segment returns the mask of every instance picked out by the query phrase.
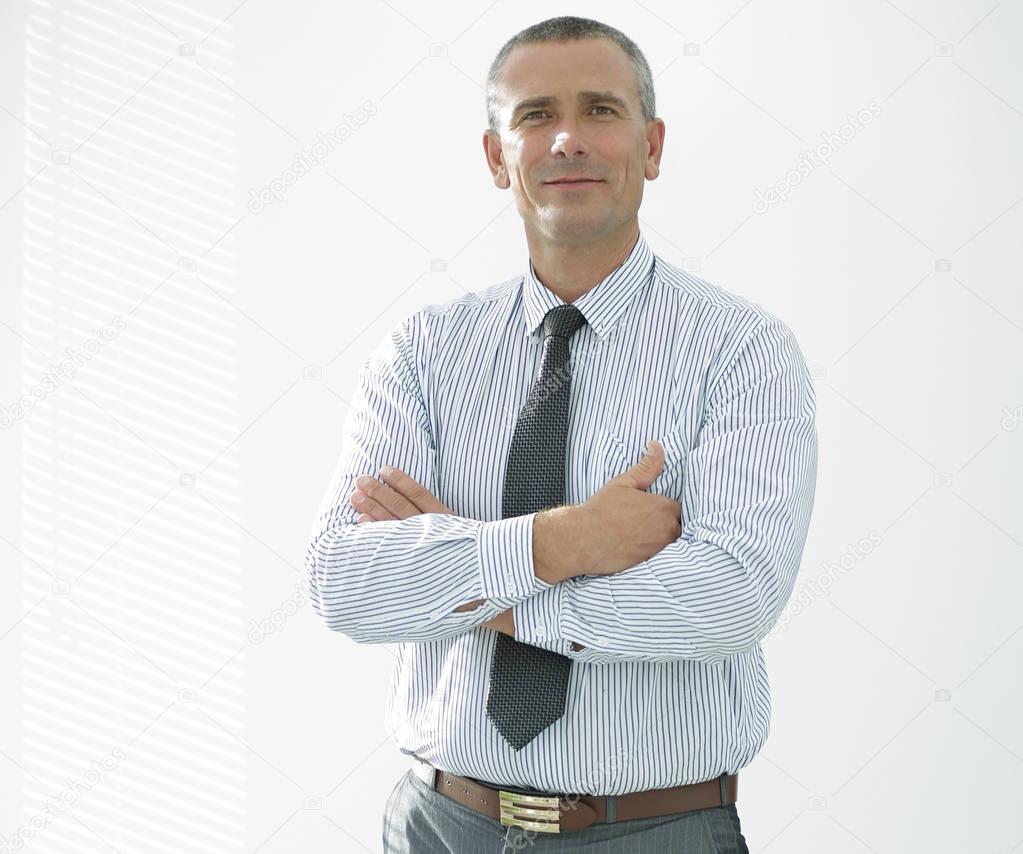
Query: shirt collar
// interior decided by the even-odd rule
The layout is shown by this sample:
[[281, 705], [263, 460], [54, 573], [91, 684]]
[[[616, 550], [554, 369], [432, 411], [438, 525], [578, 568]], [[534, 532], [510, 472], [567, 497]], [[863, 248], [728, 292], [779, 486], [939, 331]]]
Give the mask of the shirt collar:
[[[647, 280], [654, 264], [654, 255], [640, 232], [634, 245], [626, 259], [600, 282], [572, 303], [581, 311], [592, 330], [601, 339], [611, 330], [641, 285]], [[543, 317], [552, 308], [566, 303], [537, 279], [532, 263], [529, 258], [526, 273], [523, 279], [522, 304], [526, 337], [535, 334], [542, 327]]]

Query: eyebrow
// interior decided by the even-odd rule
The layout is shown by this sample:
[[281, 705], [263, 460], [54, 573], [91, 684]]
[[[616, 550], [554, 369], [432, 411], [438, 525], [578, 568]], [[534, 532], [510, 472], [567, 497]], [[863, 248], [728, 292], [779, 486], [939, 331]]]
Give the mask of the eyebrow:
[[[578, 94], [578, 102], [591, 104], [599, 102], [612, 104], [624, 112], [628, 113], [628, 105], [619, 97], [608, 91], [583, 91]], [[511, 115], [513, 119], [523, 111], [528, 109], [548, 106], [558, 100], [555, 96], [536, 96], [519, 101], [513, 109]]]

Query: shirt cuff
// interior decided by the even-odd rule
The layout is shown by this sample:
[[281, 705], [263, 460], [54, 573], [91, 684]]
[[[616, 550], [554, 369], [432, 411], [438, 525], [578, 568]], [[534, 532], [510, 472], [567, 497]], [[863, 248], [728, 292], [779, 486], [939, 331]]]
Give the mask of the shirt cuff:
[[515, 640], [553, 650], [566, 656], [570, 651], [570, 642], [560, 637], [560, 625], [562, 601], [565, 591], [565, 584], [550, 585], [546, 591], [519, 602], [513, 606], [512, 611], [515, 628]]
[[486, 599], [505, 597], [522, 598], [553, 586], [536, 577], [533, 562], [533, 524], [536, 513], [482, 523], [478, 533], [478, 555], [482, 593]]

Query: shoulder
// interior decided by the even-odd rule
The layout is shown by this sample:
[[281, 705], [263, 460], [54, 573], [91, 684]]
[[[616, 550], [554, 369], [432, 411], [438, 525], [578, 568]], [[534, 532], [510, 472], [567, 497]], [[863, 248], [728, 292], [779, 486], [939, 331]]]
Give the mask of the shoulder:
[[430, 303], [422, 307], [407, 318], [408, 325], [418, 327], [424, 331], [458, 328], [467, 323], [473, 323], [505, 310], [518, 298], [521, 290], [522, 276], [518, 275], [478, 291], [467, 292], [447, 300]]
[[705, 352], [714, 354], [714, 361], [719, 370], [728, 365], [753, 342], [765, 339], [788, 342], [790, 346], [797, 347], [792, 330], [781, 317], [763, 305], [656, 256], [655, 283], [661, 294], [673, 304], [680, 322], [692, 327], [691, 334], [700, 340]]
[[746, 325], [750, 324], [757, 325], [765, 321], [779, 319], [761, 304], [685, 270], [657, 255], [654, 273], [658, 286], [678, 300], [688, 304], [690, 310], [697, 310], [701, 315], [720, 318], [722, 323]]
[[447, 300], [435, 301], [403, 315], [393, 322], [378, 341], [371, 357], [390, 361], [401, 360], [421, 370], [430, 353], [442, 345], [464, 343], [481, 333], [481, 329], [493, 329], [520, 297], [522, 275], [500, 282], [478, 291], [467, 292]]

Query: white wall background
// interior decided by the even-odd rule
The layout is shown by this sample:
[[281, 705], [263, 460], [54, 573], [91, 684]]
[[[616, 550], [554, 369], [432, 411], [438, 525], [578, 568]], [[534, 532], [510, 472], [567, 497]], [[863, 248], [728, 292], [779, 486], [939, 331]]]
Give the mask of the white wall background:
[[[360, 360], [400, 316], [521, 273], [527, 255], [512, 194], [494, 189], [482, 155], [483, 80], [492, 55], [514, 31], [555, 14], [584, 14], [623, 28], [648, 55], [667, 132], [661, 178], [647, 186], [640, 222], [656, 253], [776, 312], [792, 326], [816, 375], [821, 453], [816, 507], [796, 595], [766, 646], [775, 708], [767, 747], [741, 774], [739, 811], [752, 852], [1023, 852], [1021, 699], [1023, 563], [1023, 303], [1018, 253], [1023, 233], [1023, 3], [922, 0], [587, 3], [324, 3], [25, 0], [4, 4], [0, 32], [0, 464], [2, 468], [0, 639], [0, 840], [24, 832], [37, 852], [379, 852], [382, 804], [405, 767], [381, 724], [392, 653], [327, 632], [302, 596], [303, 554], [313, 514], [338, 456], [340, 429]], [[805, 177], [790, 174], [802, 156], [872, 104], [876, 113]], [[358, 128], [293, 184], [287, 169], [346, 119]], [[787, 199], [755, 208], [756, 194], [778, 183]], [[259, 191], [277, 182], [280, 198], [259, 203]]]

